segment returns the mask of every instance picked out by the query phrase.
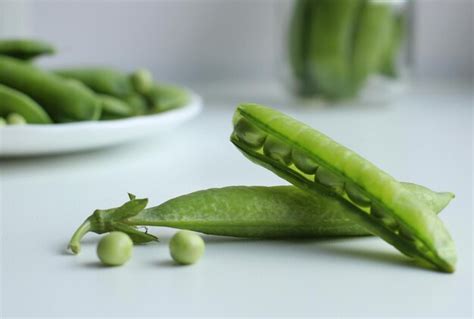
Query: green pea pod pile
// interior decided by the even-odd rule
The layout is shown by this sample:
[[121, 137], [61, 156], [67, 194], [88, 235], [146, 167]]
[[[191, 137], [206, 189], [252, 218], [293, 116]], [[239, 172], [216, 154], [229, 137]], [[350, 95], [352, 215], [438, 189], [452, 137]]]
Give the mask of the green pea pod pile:
[[96, 120], [100, 117], [100, 106], [93, 93], [88, 89], [84, 87], [80, 87], [64, 81], [60, 77], [34, 66], [12, 58], [4, 56], [0, 56], [0, 83], [26, 94], [41, 105], [54, 121], [61, 122]]
[[48, 115], [36, 102], [26, 95], [18, 91], [8, 87], [0, 84], [0, 117], [6, 117], [12, 113], [16, 113], [22, 116], [28, 123], [43, 124], [48, 124], [52, 122]]
[[189, 101], [189, 92], [179, 87], [157, 83], [153, 79], [151, 73], [144, 69], [140, 69], [130, 74], [108, 67], [79, 67], [60, 69], [52, 71], [45, 70], [32, 63], [33, 59], [46, 55], [52, 54], [56, 51], [51, 44], [42, 41], [31, 39], [0, 39], [0, 126], [11, 124], [49, 124], [82, 121], [113, 120], [136, 116], [153, 114], [167, 111], [186, 105]]
[[413, 192], [391, 176], [357, 154], [334, 141], [325, 135], [302, 123], [271, 108], [254, 104], [243, 104], [238, 107], [233, 120], [234, 128], [231, 139], [241, 152], [252, 161], [272, 171], [304, 191], [315, 196], [324, 193], [342, 206], [346, 206], [345, 216], [371, 233], [378, 236], [405, 254], [424, 264], [428, 264], [446, 272], [454, 272], [457, 257], [453, 240], [442, 222], [436, 215], [432, 207], [419, 199]]
[[335, 99], [350, 98], [356, 96], [372, 74], [379, 74], [389, 77], [397, 77], [396, 64], [402, 42], [404, 38], [404, 19], [402, 13], [396, 13], [390, 2], [367, 0], [296, 0], [294, 6], [293, 13], [289, 28], [288, 51], [290, 64], [295, 81], [297, 93], [308, 96], [318, 95], [328, 99]]

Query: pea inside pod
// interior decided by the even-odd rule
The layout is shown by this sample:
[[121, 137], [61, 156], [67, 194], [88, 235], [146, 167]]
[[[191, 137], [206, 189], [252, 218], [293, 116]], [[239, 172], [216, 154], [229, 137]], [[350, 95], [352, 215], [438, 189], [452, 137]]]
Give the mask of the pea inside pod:
[[289, 165], [291, 162], [291, 154], [292, 150], [286, 144], [271, 136], [270, 136], [265, 140], [263, 151], [265, 155], [269, 157], [286, 165]]
[[[334, 199], [355, 209], [348, 211], [346, 216], [397, 248], [402, 252], [418, 260], [426, 262], [443, 271], [454, 272], [457, 257], [454, 244], [445, 226], [428, 205], [421, 202], [399, 182], [359, 155], [334, 141], [325, 135], [302, 123], [273, 109], [255, 104], [242, 104], [237, 109], [234, 117], [244, 119], [263, 132], [270, 139], [276, 139], [290, 149], [298, 148], [312, 161], [316, 162], [318, 167], [314, 176], [303, 173], [296, 166], [287, 164], [275, 159], [262, 149], [250, 148], [241, 138], [245, 133], [233, 131], [231, 141], [252, 161], [269, 169], [298, 187], [310, 193], [325, 192], [332, 195]], [[381, 219], [372, 213], [371, 205], [377, 204], [387, 217]], [[399, 236], [399, 228], [405, 229], [414, 240], [406, 240], [407, 236]], [[346, 185], [352, 189], [347, 193]], [[355, 188], [360, 194], [354, 193]]]
[[318, 167], [317, 163], [304, 153], [296, 148], [295, 147], [292, 151], [292, 160], [296, 167], [303, 172], [307, 174], [315, 174], [316, 171]]
[[254, 148], [258, 148], [262, 147], [265, 141], [266, 135], [260, 130], [249, 122], [244, 119], [240, 119], [235, 126], [235, 134], [239, 136], [243, 143], [245, 143], [250, 147]]

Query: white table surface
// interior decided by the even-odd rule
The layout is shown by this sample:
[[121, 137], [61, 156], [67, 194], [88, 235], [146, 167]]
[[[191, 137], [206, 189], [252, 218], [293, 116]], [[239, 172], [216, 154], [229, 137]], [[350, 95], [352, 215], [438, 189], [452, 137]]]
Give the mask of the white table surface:
[[473, 103], [472, 86], [451, 84], [447, 85], [417, 85], [391, 106], [292, 107], [283, 110], [305, 121], [366, 157], [401, 180], [417, 182], [437, 190], [451, 190], [458, 196], [441, 215], [456, 243], [459, 257], [458, 268], [454, 274], [446, 274], [419, 268], [393, 248], [378, 238], [284, 241], [244, 240], [206, 236], [206, 254], [199, 264], [187, 267], [176, 266], [170, 261], [167, 244], [173, 230], [152, 228], [161, 239], [160, 244], [136, 247], [131, 261], [123, 267], [105, 268], [100, 266], [95, 255], [95, 247], [99, 236], [90, 233], [84, 241], [82, 254], [74, 256], [65, 253], [65, 247], [73, 231], [94, 209], [114, 207], [125, 201], [127, 191], [149, 198], [152, 206], [172, 197], [204, 188], [232, 185], [274, 185], [286, 183], [270, 172], [253, 164], [242, 156], [228, 140], [231, 117], [235, 104], [240, 101], [253, 101], [278, 106], [285, 104], [273, 86], [263, 87], [251, 86], [213, 87], [209, 90], [220, 94], [205, 94], [205, 111], [197, 118], [177, 130], [129, 145], [97, 151], [62, 156], [1, 160], [1, 300], [0, 315], [7, 316], [130, 316], [286, 316], [309, 315], [332, 316], [472, 316], [472, 200], [473, 194], [472, 175]]

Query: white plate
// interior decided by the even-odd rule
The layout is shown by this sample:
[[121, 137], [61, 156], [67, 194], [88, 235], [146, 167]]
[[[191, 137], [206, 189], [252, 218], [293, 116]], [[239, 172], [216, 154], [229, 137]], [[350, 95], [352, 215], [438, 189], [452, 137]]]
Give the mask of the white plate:
[[119, 120], [80, 122], [63, 124], [10, 126], [0, 127], [0, 157], [24, 156], [54, 154], [81, 151], [115, 145], [173, 128], [197, 115], [202, 107], [202, 100], [200, 96], [190, 92], [191, 96], [190, 102], [185, 106], [158, 114], [134, 117]]

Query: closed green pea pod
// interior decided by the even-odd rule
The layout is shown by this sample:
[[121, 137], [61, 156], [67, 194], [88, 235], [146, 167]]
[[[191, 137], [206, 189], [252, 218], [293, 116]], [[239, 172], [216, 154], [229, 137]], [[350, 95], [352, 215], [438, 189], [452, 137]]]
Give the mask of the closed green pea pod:
[[400, 49], [406, 36], [406, 17], [402, 13], [393, 18], [391, 30], [391, 35], [387, 44], [384, 50], [379, 72], [383, 75], [394, 78], [398, 76], [398, 71], [397, 64], [400, 53]]
[[122, 99], [123, 101], [129, 105], [132, 110], [133, 115], [143, 115], [147, 113], [148, 111], [148, 107], [146, 98], [139, 94], [135, 93], [130, 95], [123, 98]]
[[140, 69], [133, 72], [130, 76], [130, 80], [136, 92], [140, 94], [145, 94], [151, 90], [153, 85], [154, 85], [153, 78], [153, 77], [150, 71], [145, 69]]
[[[104, 210], [96, 210], [77, 230], [71, 239], [69, 246], [74, 253], [78, 253], [80, 249], [80, 240], [88, 232], [102, 233], [117, 230], [127, 233], [136, 244], [156, 240], [155, 236], [137, 231], [136, 226], [160, 226], [191, 230], [208, 234], [249, 238], [299, 238], [304, 237], [315, 238], [337, 236], [350, 236], [371, 235], [367, 230], [345, 216], [355, 208], [341, 204], [331, 195], [324, 192], [310, 194], [293, 186], [275, 186], [271, 187], [255, 186], [231, 186], [222, 188], [216, 188], [198, 191], [171, 199], [157, 206], [145, 209], [147, 201], [131, 196], [131, 200], [120, 207]], [[407, 186], [416, 198], [425, 203], [434, 211], [438, 213], [453, 199], [451, 193], [437, 193], [416, 184], [402, 183]]]
[[62, 78], [52, 73], [40, 69], [34, 66], [6, 56], [0, 56], [0, 84], [13, 88], [27, 95], [41, 105], [51, 118], [57, 122], [96, 120], [100, 117], [101, 108], [95, 94], [86, 88], [69, 83]]
[[134, 93], [133, 88], [128, 75], [116, 69], [105, 67], [77, 67], [75, 68], [67, 68], [54, 70], [55, 73], [66, 78], [78, 80], [97, 93], [109, 95], [121, 98], [128, 96]]
[[29, 60], [37, 57], [43, 55], [52, 55], [55, 51], [54, 47], [51, 44], [44, 41], [33, 39], [4, 39], [0, 41], [0, 55], [4, 55], [19, 59], [25, 60]]
[[48, 124], [52, 122], [50, 118], [40, 105], [34, 101], [26, 95], [16, 90], [0, 84], [0, 116], [4, 117], [13, 112], [21, 115], [25, 119], [27, 123], [34, 124]]
[[[244, 118], [269, 136], [275, 136], [290, 148], [297, 147], [308, 153], [319, 165], [314, 179], [302, 173], [290, 166], [285, 166], [258, 150], [250, 149], [232, 134], [231, 141], [252, 161], [267, 168], [288, 181], [311, 194], [326, 192], [342, 204], [354, 207], [346, 216], [362, 226], [372, 233], [380, 237], [407, 255], [436, 267], [440, 270], [448, 272], [454, 271], [457, 258], [454, 243], [447, 229], [428, 204], [419, 200], [412, 191], [383, 171], [354, 152], [335, 142], [325, 135], [302, 123], [273, 109], [264, 106], [253, 104], [242, 104], [237, 109], [235, 116]], [[352, 201], [346, 192], [341, 192], [339, 188], [332, 187], [332, 178], [324, 180], [317, 177], [318, 173], [322, 168], [332, 173], [346, 184], [353, 183], [369, 198], [371, 203], [380, 205], [390, 218], [416, 238], [417, 245], [398, 234], [397, 228], [393, 227], [391, 220], [387, 223], [370, 215], [370, 208]]]
[[133, 110], [128, 104], [121, 100], [112, 96], [101, 94], [97, 96], [101, 103], [102, 109], [101, 119], [118, 119], [133, 116]]
[[361, 1], [357, 0], [312, 0], [311, 16], [311, 37], [307, 39], [310, 47], [310, 60], [309, 64], [311, 72], [316, 81], [318, 89], [325, 96], [329, 98], [341, 98], [353, 95], [350, 81], [351, 67], [351, 59], [352, 41], [354, 22], [357, 16]]
[[190, 97], [187, 91], [180, 88], [176, 86], [154, 83], [154, 85], [146, 92], [145, 96], [150, 106], [148, 111], [151, 113], [158, 113], [166, 111], [186, 105], [189, 101]]
[[359, 16], [354, 35], [354, 40], [352, 58], [352, 85], [355, 90], [359, 90], [365, 83], [369, 75], [373, 74], [381, 65], [385, 57], [386, 48], [391, 40], [393, 24], [393, 16], [390, 4], [384, 3], [380, 1], [366, 0], [363, 5]]
[[310, 45], [312, 36], [311, 23], [313, 16], [312, 6], [314, 6], [315, 2], [314, 0], [296, 0], [290, 24], [288, 39], [289, 54], [290, 64], [294, 75], [297, 81], [297, 86], [296, 90], [303, 95], [313, 95], [317, 92], [317, 88], [314, 77], [310, 70], [310, 62], [309, 58], [310, 54]]

